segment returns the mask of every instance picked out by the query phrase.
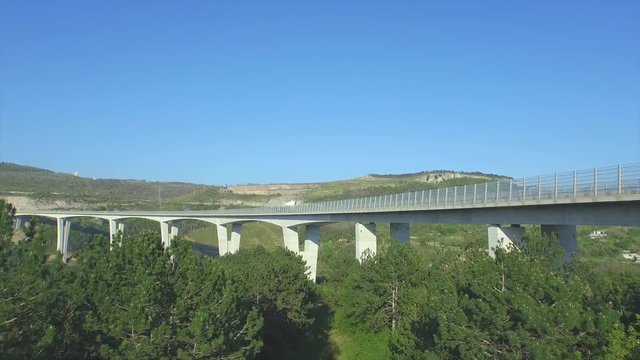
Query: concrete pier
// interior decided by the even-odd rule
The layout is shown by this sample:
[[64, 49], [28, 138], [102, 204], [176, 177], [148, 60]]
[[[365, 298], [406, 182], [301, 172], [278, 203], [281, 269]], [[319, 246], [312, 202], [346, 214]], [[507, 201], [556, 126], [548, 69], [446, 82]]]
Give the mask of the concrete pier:
[[23, 225], [24, 222], [22, 217], [20, 217], [16, 216], [14, 219], [14, 228], [17, 230], [21, 229]]
[[230, 254], [231, 254], [235, 253], [239, 251], [241, 237], [242, 229], [242, 223], [234, 223], [233, 225], [232, 223], [231, 236], [228, 245], [228, 250]]
[[223, 256], [227, 254], [228, 254], [228, 238], [227, 227], [224, 225], [215, 224], [217, 232], [218, 244], [218, 250], [219, 256]]
[[298, 227], [290, 227], [282, 226], [283, 236], [283, 244], [285, 248], [298, 254], [299, 252], [299, 240]]
[[576, 255], [578, 250], [577, 245], [577, 239], [576, 232], [577, 234], [576, 225], [541, 225], [541, 231], [543, 236], [547, 236], [556, 237], [559, 241], [560, 245], [564, 251], [563, 256], [565, 261], [569, 261]]
[[320, 225], [316, 224], [305, 225], [305, 238], [303, 248], [304, 249], [300, 250], [298, 226], [290, 227], [282, 226], [283, 233], [284, 247], [298, 255], [300, 255], [305, 262], [308, 268], [307, 275], [312, 281], [316, 281], [317, 265], [318, 253], [320, 238]]
[[161, 237], [162, 245], [165, 249], [169, 247], [170, 245], [170, 239], [169, 234], [170, 232], [169, 227], [169, 223], [167, 222], [160, 222], [161, 233]]
[[[118, 234], [122, 235], [122, 234], [124, 230], [124, 225], [123, 223], [116, 220], [108, 220], [109, 222], [109, 237], [110, 249], [112, 249], [112, 245], [111, 245]], [[122, 246], [122, 238], [120, 238], [120, 240], [119, 245]]]
[[410, 240], [410, 223], [390, 223], [390, 236], [392, 240], [399, 241], [401, 244], [408, 245]]
[[356, 257], [358, 261], [362, 261], [364, 255], [368, 253], [372, 256], [376, 254], [377, 248], [376, 223], [356, 223], [355, 235], [356, 239]]
[[524, 229], [518, 225], [513, 225], [509, 227], [502, 227], [499, 225], [490, 225], [488, 228], [488, 255], [495, 258], [495, 250], [499, 248], [505, 249], [506, 251], [510, 251], [514, 249], [520, 249], [523, 245], [522, 240], [523, 242]]
[[57, 251], [62, 253], [63, 262], [66, 263], [68, 256], [68, 245], [71, 222], [63, 218], [57, 218], [57, 240], [56, 247]]
[[231, 226], [231, 237], [228, 236], [228, 230], [226, 225], [222, 225], [216, 224], [217, 233], [218, 237], [218, 244], [219, 256], [223, 256], [227, 254], [232, 254], [239, 251], [242, 229], [242, 223], [233, 223]]

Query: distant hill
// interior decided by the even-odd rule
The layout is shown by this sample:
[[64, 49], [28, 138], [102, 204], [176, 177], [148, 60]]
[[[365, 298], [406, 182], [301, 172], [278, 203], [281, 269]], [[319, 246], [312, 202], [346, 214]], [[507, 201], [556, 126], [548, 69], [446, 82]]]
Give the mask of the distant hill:
[[427, 189], [442, 186], [451, 186], [483, 182], [506, 177], [476, 172], [470, 173], [450, 171], [426, 171], [408, 174], [388, 175], [373, 174], [353, 179], [323, 183], [247, 185], [225, 187], [177, 182], [149, 182], [141, 180], [93, 179], [10, 163], [0, 163], [0, 196], [7, 197], [35, 199], [38, 203], [31, 201], [23, 203], [23, 207], [56, 208], [78, 207], [96, 209], [213, 209], [224, 207], [258, 206], [268, 204], [281, 204], [289, 201], [304, 202], [320, 201], [354, 197], [369, 196]]
[[69, 174], [10, 163], [0, 163], [0, 196], [25, 197], [37, 200], [37, 204], [30, 202], [25, 206], [43, 208], [80, 207], [98, 209], [130, 208], [143, 209], [214, 209], [224, 206], [256, 206], [267, 202], [273, 196], [240, 195], [227, 191], [223, 187], [179, 182], [149, 182], [142, 180], [97, 179], [85, 178]]
[[85, 178], [64, 173], [58, 173], [48, 170], [9, 163], [0, 163], [0, 190], [4, 192], [23, 192], [35, 194], [40, 196], [51, 195], [63, 195], [73, 197], [92, 197], [116, 200], [155, 200], [159, 197], [169, 199], [191, 193], [197, 190], [210, 189], [218, 190], [218, 187], [175, 182], [148, 182], [141, 180], [95, 179]]
[[393, 174], [383, 175], [373, 174], [352, 179], [331, 182], [298, 184], [275, 184], [231, 186], [227, 189], [235, 193], [248, 194], [273, 195], [279, 197], [272, 200], [283, 202], [292, 200], [306, 202], [323, 201], [347, 198], [371, 196], [398, 193], [398, 192], [415, 191], [433, 188], [478, 183], [500, 179], [509, 179], [505, 176], [475, 172], [458, 172], [450, 170], [436, 170], [402, 174]]

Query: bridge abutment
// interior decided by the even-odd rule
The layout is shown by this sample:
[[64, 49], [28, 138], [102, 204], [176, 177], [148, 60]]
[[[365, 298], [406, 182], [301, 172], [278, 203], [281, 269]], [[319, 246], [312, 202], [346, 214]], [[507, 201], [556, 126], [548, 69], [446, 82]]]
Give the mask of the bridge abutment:
[[549, 236], [557, 238], [561, 246], [564, 251], [563, 256], [564, 260], [567, 261], [571, 260], [577, 253], [577, 229], [576, 225], [541, 225], [541, 231], [543, 236]]
[[513, 249], [519, 249], [522, 247], [523, 243], [524, 228], [517, 225], [513, 225], [509, 227], [504, 227], [494, 224], [488, 226], [488, 255], [495, 259], [495, 250], [499, 248], [509, 251]]
[[365, 254], [375, 255], [377, 250], [376, 223], [356, 223], [356, 237], [355, 242], [356, 250], [356, 259], [361, 262]]

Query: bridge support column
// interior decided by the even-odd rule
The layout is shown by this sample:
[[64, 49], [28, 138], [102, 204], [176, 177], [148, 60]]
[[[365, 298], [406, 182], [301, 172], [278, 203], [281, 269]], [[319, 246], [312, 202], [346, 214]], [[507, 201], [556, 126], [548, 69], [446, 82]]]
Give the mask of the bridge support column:
[[356, 223], [356, 259], [361, 262], [365, 254], [368, 253], [371, 255], [375, 255], [377, 250], [376, 223], [361, 224], [363, 223]]
[[398, 241], [404, 245], [408, 245], [410, 240], [410, 223], [390, 223], [390, 236], [392, 240]]
[[218, 242], [218, 250], [219, 256], [223, 256], [227, 254], [228, 254], [228, 237], [227, 228], [225, 225], [221, 225], [215, 224], [217, 232]]
[[56, 247], [58, 251], [62, 253], [62, 259], [64, 263], [67, 263], [67, 257], [68, 259], [67, 253], [69, 236], [70, 230], [71, 222], [62, 218], [57, 218], [57, 245]]
[[21, 229], [21, 228], [23, 224], [23, 218], [18, 216], [16, 216], [14, 220], [15, 229], [17, 230]]
[[305, 238], [303, 250], [300, 250], [299, 239], [299, 234], [297, 230], [293, 228], [284, 226], [282, 227], [283, 231], [284, 244], [285, 248], [302, 257], [308, 268], [307, 274], [310, 280], [316, 281], [318, 251], [320, 238], [320, 225], [316, 224], [305, 225]]
[[169, 244], [169, 224], [165, 222], [160, 222], [161, 234], [161, 241], [164, 248], [167, 248]]
[[560, 245], [564, 251], [563, 258], [564, 256], [564, 261], [568, 261], [572, 259], [577, 253], [577, 246], [576, 225], [541, 225], [541, 231], [543, 236], [549, 236], [556, 237], [559, 241]]
[[178, 237], [178, 230], [179, 230], [177, 226], [173, 225], [172, 225], [170, 229], [169, 236], [170, 239], [173, 240], [174, 240], [174, 238]]
[[[123, 223], [116, 220], [109, 220], [109, 226], [110, 250], [112, 249], [112, 245], [111, 245], [115, 238], [119, 233], [121, 237], [124, 230], [124, 225]], [[122, 246], [122, 238], [120, 238], [120, 240], [119, 245]]]
[[162, 243], [164, 248], [167, 248], [171, 246], [171, 242], [178, 236], [178, 227], [169, 223], [170, 222], [160, 222], [161, 230], [161, 237]]
[[311, 224], [306, 226], [304, 248], [301, 254], [303, 259], [306, 263], [309, 268], [307, 274], [310, 279], [315, 282], [316, 281], [317, 265], [318, 253], [320, 237], [320, 226], [317, 224]]
[[290, 227], [282, 226], [283, 233], [284, 245], [285, 248], [298, 254], [299, 252], [299, 237], [298, 230]]
[[239, 249], [240, 242], [242, 229], [242, 223], [233, 223], [232, 226], [231, 236], [229, 239], [226, 225], [220, 225], [216, 224], [217, 233], [218, 237], [218, 248], [219, 256], [223, 256], [227, 254], [231, 254], [237, 252]]
[[495, 259], [495, 249], [500, 248], [510, 251], [513, 249], [520, 249], [523, 241], [524, 229], [518, 225], [513, 225], [509, 227], [502, 227], [499, 225], [490, 225], [488, 228], [488, 255]]
[[242, 228], [242, 223], [233, 223], [232, 226], [231, 233], [231, 237], [228, 244], [228, 252], [232, 254], [237, 252], [239, 251], [240, 243]]

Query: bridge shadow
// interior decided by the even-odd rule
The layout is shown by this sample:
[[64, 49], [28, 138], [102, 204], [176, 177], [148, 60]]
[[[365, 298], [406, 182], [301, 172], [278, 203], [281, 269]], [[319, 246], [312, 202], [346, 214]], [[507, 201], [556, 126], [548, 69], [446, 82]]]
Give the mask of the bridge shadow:
[[336, 345], [330, 337], [331, 321], [333, 314], [328, 304], [322, 302], [311, 312], [314, 319], [314, 323], [304, 336], [305, 341], [303, 341], [299, 354], [301, 358], [317, 360], [330, 360], [339, 358], [339, 351]]
[[192, 250], [206, 256], [216, 257], [219, 256], [219, 247], [210, 245], [198, 243], [193, 242], [195, 243], [192, 243]]
[[256, 360], [278, 359], [281, 360], [295, 360], [299, 359], [312, 360], [331, 360], [339, 358], [339, 350], [337, 346], [330, 337], [331, 323], [333, 315], [330, 309], [329, 305], [318, 299], [319, 301], [309, 314], [313, 321], [312, 325], [300, 327], [290, 324], [279, 322], [283, 319], [268, 319], [265, 323], [265, 328], [268, 333], [263, 335], [263, 339], [264, 343], [260, 353], [256, 356]]

